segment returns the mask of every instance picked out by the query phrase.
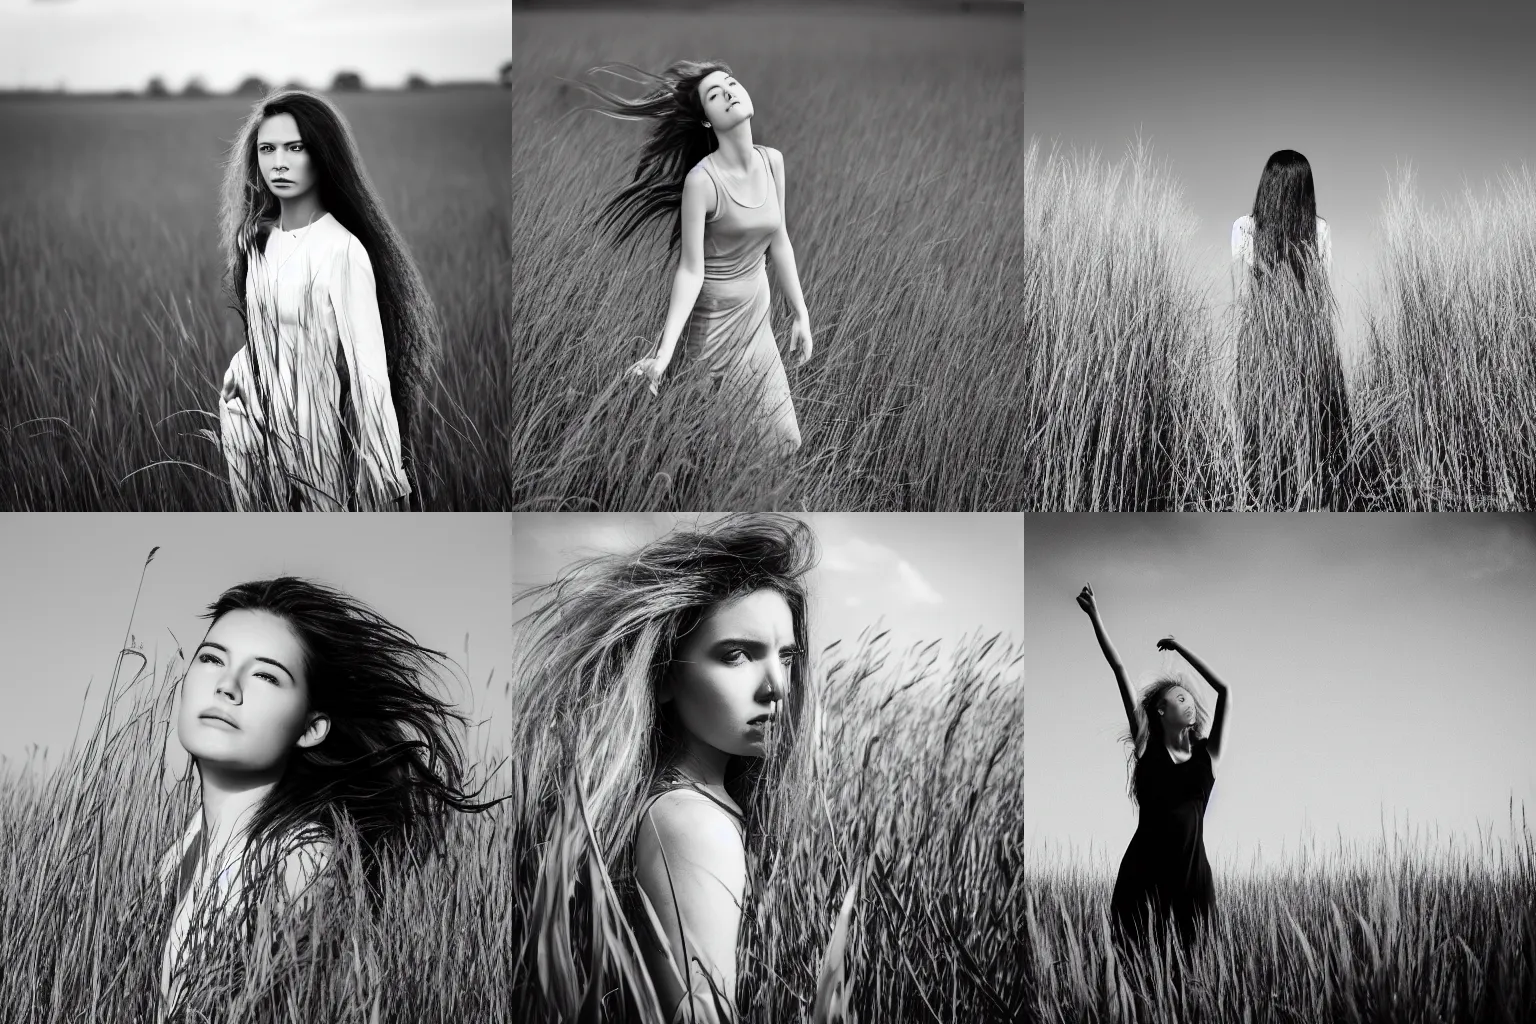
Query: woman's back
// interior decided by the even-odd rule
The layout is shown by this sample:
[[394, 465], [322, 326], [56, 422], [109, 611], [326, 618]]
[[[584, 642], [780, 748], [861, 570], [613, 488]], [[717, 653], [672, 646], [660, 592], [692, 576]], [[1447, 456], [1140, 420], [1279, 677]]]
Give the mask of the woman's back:
[[[1241, 258], [1248, 266], [1254, 265], [1254, 218], [1250, 215], [1244, 215], [1233, 223], [1231, 237], [1231, 251], [1233, 260]], [[1328, 223], [1319, 216], [1316, 220], [1317, 248], [1326, 270], [1331, 267], [1331, 239]]]

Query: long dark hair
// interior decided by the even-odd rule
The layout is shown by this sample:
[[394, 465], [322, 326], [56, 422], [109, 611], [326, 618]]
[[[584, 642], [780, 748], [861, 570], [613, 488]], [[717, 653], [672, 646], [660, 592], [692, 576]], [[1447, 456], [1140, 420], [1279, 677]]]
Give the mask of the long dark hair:
[[233, 610], [259, 610], [282, 618], [303, 647], [310, 710], [327, 714], [331, 725], [322, 743], [293, 751], [280, 780], [251, 818], [244, 868], [248, 881], [265, 885], [282, 857], [307, 841], [355, 837], [365, 879], [375, 882], [380, 864], [390, 855], [417, 856], [437, 848], [448, 811], [477, 811], [491, 807], [464, 790], [463, 754], [450, 726], [466, 724], [466, 718], [425, 688], [446, 655], [420, 646], [411, 635], [352, 597], [317, 582], [287, 576], [240, 584], [224, 592], [208, 609], [210, 625]]
[[[670, 245], [676, 247], [681, 237], [680, 204], [687, 172], [719, 146], [714, 130], [705, 126], [706, 115], [696, 89], [702, 79], [715, 71], [732, 72], [725, 62], [679, 60], [657, 75], [627, 64], [612, 64], [593, 69], [590, 73], [606, 72], [634, 82], [650, 84], [652, 89], [639, 99], [631, 100], [591, 83], [577, 83], [598, 101], [597, 112], [620, 119], [652, 122], [640, 153], [632, 181], [606, 203], [599, 220], [602, 229], [612, 232], [620, 244], [650, 221], [672, 217]], [[634, 79], [614, 69], [622, 69], [640, 77]]]
[[291, 114], [314, 165], [322, 206], [363, 245], [371, 264], [383, 332], [391, 396], [401, 436], [402, 460], [412, 481], [418, 409], [440, 354], [440, 339], [435, 307], [406, 244], [390, 222], [380, 199], [366, 173], [350, 127], [338, 109], [323, 97], [294, 87], [271, 95], [255, 103], [233, 144], [225, 167], [220, 224], [230, 290], [249, 337], [245, 284], [251, 253], [261, 251], [280, 213], [280, 202], [262, 179], [256, 147], [258, 128], [268, 116]]
[[1167, 758], [1158, 711], [1164, 697], [1170, 689], [1184, 688], [1196, 706], [1197, 721], [1191, 732], [1191, 741], [1206, 734], [1209, 720], [1204, 706], [1195, 695], [1194, 689], [1182, 678], [1176, 675], [1159, 677], [1140, 692], [1134, 705], [1136, 727], [1135, 734], [1127, 733], [1120, 738], [1130, 745], [1128, 756], [1128, 794], [1134, 802], [1140, 804], [1141, 790], [1149, 758]]
[[1254, 274], [1259, 275], [1282, 266], [1289, 267], [1298, 282], [1306, 283], [1308, 264], [1318, 257], [1317, 219], [1314, 183], [1309, 161], [1297, 151], [1286, 149], [1272, 153], [1265, 165], [1256, 194], [1252, 214], [1254, 225]]

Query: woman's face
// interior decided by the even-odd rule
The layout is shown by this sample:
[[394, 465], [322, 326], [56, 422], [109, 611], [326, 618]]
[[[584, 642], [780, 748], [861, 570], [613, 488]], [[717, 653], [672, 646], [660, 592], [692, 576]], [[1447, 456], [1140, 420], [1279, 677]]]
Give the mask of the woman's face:
[[310, 712], [303, 646], [285, 620], [263, 610], [234, 610], [218, 618], [195, 653], [182, 688], [176, 735], [184, 748], [201, 762], [212, 763], [232, 772], [269, 773], [281, 766], [294, 748], [318, 745], [328, 730], [328, 718]]
[[793, 618], [788, 603], [778, 591], [766, 589], [750, 592], [715, 606], [681, 642], [661, 695], [662, 702], [673, 702], [680, 720], [693, 738], [729, 755], [760, 757], [765, 754], [768, 733], [787, 693], [793, 661], [802, 654], [795, 638]]
[[1197, 708], [1194, 700], [1187, 690], [1180, 686], [1174, 686], [1165, 692], [1161, 702], [1162, 720], [1171, 728], [1194, 727], [1197, 723]]
[[750, 96], [731, 74], [723, 71], [715, 71], [704, 77], [696, 88], [704, 110], [705, 118], [717, 132], [729, 129], [752, 117], [754, 110]]
[[293, 115], [282, 113], [266, 117], [258, 128], [256, 145], [259, 165], [264, 180], [270, 190], [280, 198], [293, 199], [308, 193], [316, 185], [317, 173]]

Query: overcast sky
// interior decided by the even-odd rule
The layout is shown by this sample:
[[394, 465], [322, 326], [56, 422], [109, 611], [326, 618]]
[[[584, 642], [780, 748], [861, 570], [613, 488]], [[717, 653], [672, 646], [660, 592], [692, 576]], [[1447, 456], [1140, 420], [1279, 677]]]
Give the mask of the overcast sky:
[[1118, 158], [1139, 131], [1171, 168], [1200, 224], [1198, 264], [1213, 283], [1221, 303], [1229, 302], [1230, 224], [1251, 210], [1264, 161], [1276, 150], [1291, 147], [1307, 155], [1315, 174], [1319, 214], [1331, 224], [1336, 289], [1349, 317], [1362, 306], [1355, 296], [1379, 245], [1375, 233], [1390, 174], [1405, 160], [1416, 166], [1420, 194], [1431, 203], [1459, 194], [1465, 181], [1480, 190], [1507, 166], [1536, 165], [1536, 121], [1529, 104], [1535, 90], [1536, 5], [1502, 0], [1393, 0], [1294, 0], [1285, 4], [1233, 3], [1223, 0], [1029, 0], [1025, 22], [1025, 135], [1093, 148]]
[[[1230, 688], [1231, 705], [1204, 837], [1214, 867], [1222, 856], [1283, 861], [1309, 831], [1327, 848], [1338, 835], [1364, 842], [1404, 821], [1449, 835], [1474, 836], [1480, 823], [1507, 837], [1509, 799], [1536, 813], [1536, 629], [1536, 518], [1512, 514], [1247, 514], [1029, 515], [1026, 519], [1025, 829], [1033, 843], [1094, 847], [1113, 872], [1136, 826], [1136, 809], [1126, 796], [1125, 721], [1113, 677], [1074, 598], [1090, 582], [1134, 688], [1171, 669], [1199, 679], [1178, 656], [1156, 651], [1156, 641], [1171, 633], [1208, 663]], [[1210, 707], [1215, 694], [1196, 682], [1197, 696]]]
[[466, 668], [446, 694], [468, 712], [487, 706], [486, 682], [500, 694], [510, 669], [511, 533], [508, 515], [454, 513], [409, 515], [0, 514], [0, 643], [8, 656], [0, 681], [0, 755], [15, 760], [33, 743], [61, 755], [73, 736], [90, 680], [95, 679], [84, 732], [88, 731], [128, 627], [143, 564], [152, 547], [160, 547], [146, 574], [132, 630], [148, 656], [167, 660], [179, 645], [190, 656], [208, 626], [199, 616], [228, 586], [286, 573], [329, 583], [367, 603], [429, 647], [445, 652]]
[[[820, 513], [803, 516], [815, 530], [822, 557], [810, 583], [813, 604], [812, 639], [817, 650], [838, 638], [852, 644], [860, 631], [880, 619], [896, 645], [935, 640], [954, 641], [964, 634], [1007, 632], [1015, 641], [1021, 638], [1023, 606], [1021, 514]], [[707, 514], [518, 513], [514, 515], [514, 575], [519, 590], [551, 579], [574, 560], [598, 551], [629, 551], [684, 522], [715, 518]]]
[[227, 91], [252, 74], [278, 84], [297, 79], [313, 86], [327, 86], [337, 70], [357, 70], [369, 84], [398, 86], [413, 72], [432, 80], [494, 80], [499, 65], [512, 57], [510, 0], [180, 0], [0, 0], [0, 87], [54, 87], [63, 82], [71, 91], [141, 90], [152, 76], [160, 76], [176, 91], [196, 74], [214, 91]]

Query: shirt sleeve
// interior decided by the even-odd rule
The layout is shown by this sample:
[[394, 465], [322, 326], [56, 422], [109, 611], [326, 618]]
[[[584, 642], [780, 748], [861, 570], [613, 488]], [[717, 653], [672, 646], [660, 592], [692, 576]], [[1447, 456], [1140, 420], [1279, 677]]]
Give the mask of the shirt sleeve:
[[330, 295], [340, 343], [347, 362], [352, 403], [357, 419], [359, 458], [359, 497], [364, 507], [393, 500], [411, 492], [402, 464], [401, 441], [389, 380], [382, 324], [378, 306], [375, 279], [370, 259], [360, 242], [351, 237], [343, 259], [338, 264]]
[[1251, 217], [1243, 216], [1233, 222], [1231, 234], [1231, 255], [1234, 260], [1241, 259], [1248, 263], [1252, 263], [1252, 244]]

